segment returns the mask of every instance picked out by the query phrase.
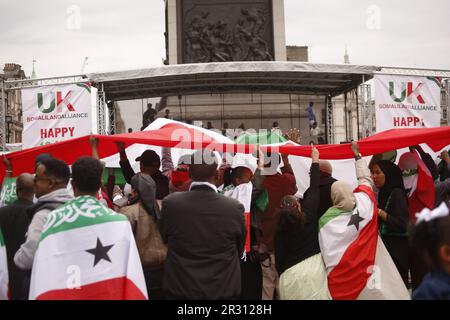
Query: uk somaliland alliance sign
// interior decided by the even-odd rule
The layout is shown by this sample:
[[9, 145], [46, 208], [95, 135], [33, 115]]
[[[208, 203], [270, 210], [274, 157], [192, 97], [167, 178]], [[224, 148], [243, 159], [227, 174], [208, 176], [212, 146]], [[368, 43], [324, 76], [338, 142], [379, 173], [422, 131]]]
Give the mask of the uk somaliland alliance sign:
[[376, 75], [374, 79], [375, 81], [375, 87], [376, 131], [379, 132], [395, 128], [427, 128], [440, 126], [441, 109], [440, 105], [441, 101], [441, 82], [439, 78], [431, 77], [401, 76], [387, 75]]
[[44, 145], [90, 134], [92, 132], [91, 91], [91, 87], [90, 83], [80, 83], [78, 84], [72, 84], [53, 86], [46, 86], [26, 89], [22, 89], [23, 120], [23, 127], [22, 140], [24, 149], [37, 146]]

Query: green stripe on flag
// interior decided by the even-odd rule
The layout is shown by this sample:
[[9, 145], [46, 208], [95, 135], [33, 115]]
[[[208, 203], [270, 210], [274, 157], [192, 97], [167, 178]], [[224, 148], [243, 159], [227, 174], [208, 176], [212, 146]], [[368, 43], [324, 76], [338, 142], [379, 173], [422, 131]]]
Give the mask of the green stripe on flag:
[[340, 216], [343, 212], [343, 211], [337, 208], [333, 207], [330, 207], [326, 212], [320, 219], [319, 222], [319, 231], [324, 226], [330, 221], [335, 218]]
[[80, 196], [68, 202], [61, 207], [51, 212], [48, 217], [44, 230], [39, 241], [43, 241], [47, 236], [61, 232], [110, 222], [125, 221], [129, 222], [126, 216], [115, 212], [104, 206], [96, 199], [90, 196]]
[[0, 229], [0, 247], [4, 246], [5, 244], [2, 232]]
[[440, 89], [442, 85], [441, 86], [441, 81], [442, 79], [438, 77], [433, 77], [429, 76], [428, 78], [427, 76], [427, 79], [433, 81]]
[[85, 84], [86, 83], [80, 83], [76, 84], [76, 85], [86, 90], [90, 93], [91, 93], [91, 88], [89, 83]]
[[[116, 185], [123, 186], [127, 183], [123, 175], [121, 168], [112, 168], [114, 169], [115, 183]], [[105, 168], [105, 169], [103, 172], [103, 177], [102, 177], [104, 185], [107, 185], [108, 183], [109, 171], [110, 168]]]

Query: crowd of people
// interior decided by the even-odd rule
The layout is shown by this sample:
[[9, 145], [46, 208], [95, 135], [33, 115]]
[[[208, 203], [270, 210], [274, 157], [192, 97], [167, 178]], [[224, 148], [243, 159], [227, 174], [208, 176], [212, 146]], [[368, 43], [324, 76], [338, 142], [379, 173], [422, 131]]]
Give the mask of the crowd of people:
[[[333, 168], [329, 161], [321, 160], [319, 150], [312, 145], [310, 175], [303, 177], [295, 176], [287, 155], [260, 151], [253, 155], [234, 155], [232, 162], [227, 162], [224, 155], [204, 149], [181, 157], [174, 165], [170, 148], [163, 148], [161, 156], [149, 149], [135, 159], [140, 165], [140, 172], [134, 172], [123, 144], [117, 143], [121, 167], [127, 186], [116, 185], [114, 173], [110, 170], [108, 180], [103, 183], [102, 164], [96, 155], [96, 142], [92, 140], [93, 156], [80, 158], [70, 168], [65, 162], [43, 153], [36, 158], [34, 175], [26, 173], [17, 176], [15, 192], [16, 201], [0, 209], [0, 226], [6, 247], [9, 278], [9, 299], [29, 299], [30, 286], [35, 286], [34, 261], [52, 212], [79, 197], [95, 197], [95, 203], [127, 217], [133, 234], [149, 299], [247, 299], [258, 300], [287, 299], [334, 299], [381, 298], [404, 299], [407, 287], [415, 299], [450, 299], [450, 157], [447, 151], [442, 152], [440, 168], [419, 146], [414, 146], [395, 163], [396, 159], [374, 156], [368, 165], [361, 156], [357, 143], [352, 143], [358, 187], [354, 189], [349, 183], [333, 179]], [[360, 266], [379, 266], [389, 277], [383, 274], [382, 287], [376, 295], [368, 289], [369, 275], [365, 267], [360, 277], [342, 278], [349, 271], [355, 274]], [[297, 195], [297, 179], [308, 179], [310, 186], [301, 199]], [[102, 260], [94, 262], [107, 273], [109, 264], [128, 261], [110, 261], [105, 251]], [[7, 178], [11, 177], [12, 167], [4, 156]], [[105, 296], [103, 291], [100, 296], [90, 295], [93, 299]]]

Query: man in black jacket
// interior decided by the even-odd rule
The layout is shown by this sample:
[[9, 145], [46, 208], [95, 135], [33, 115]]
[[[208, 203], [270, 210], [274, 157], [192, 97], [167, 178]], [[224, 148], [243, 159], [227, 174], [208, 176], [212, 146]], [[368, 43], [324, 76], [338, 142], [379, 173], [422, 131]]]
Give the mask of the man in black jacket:
[[28, 295], [23, 284], [24, 278], [28, 273], [19, 269], [14, 262], [14, 256], [17, 251], [26, 238], [25, 236], [30, 222], [30, 218], [27, 213], [27, 208], [33, 205], [34, 190], [33, 175], [25, 173], [17, 177], [16, 187], [17, 201], [10, 205], [0, 209], [0, 228], [3, 232], [7, 254], [7, 261], [9, 273], [10, 295], [11, 300], [22, 300], [27, 299]]
[[215, 184], [219, 176], [218, 167], [218, 159], [209, 151], [198, 151], [192, 156], [189, 171], [192, 181], [190, 191], [186, 192], [173, 193], [163, 200], [160, 224], [161, 236], [168, 247], [163, 284], [166, 299], [238, 299], [241, 291], [240, 258], [243, 254], [246, 235], [246, 229], [244, 217], [244, 206], [237, 201], [219, 194]]
[[[140, 163], [140, 172], [146, 173], [152, 177], [156, 184], [156, 199], [161, 200], [169, 194], [169, 179], [160, 171], [161, 161], [159, 155], [155, 151], [151, 150], [145, 150], [141, 155], [134, 160]], [[135, 174], [135, 173], [127, 157], [124, 144], [120, 142], [116, 142], [120, 156], [120, 162], [119, 162], [122, 172], [127, 183], [131, 184], [131, 179]]]

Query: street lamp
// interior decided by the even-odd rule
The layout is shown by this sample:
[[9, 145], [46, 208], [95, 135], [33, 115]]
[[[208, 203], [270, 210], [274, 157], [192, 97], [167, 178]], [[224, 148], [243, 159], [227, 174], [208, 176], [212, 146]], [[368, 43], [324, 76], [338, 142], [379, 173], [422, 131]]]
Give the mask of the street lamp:
[[9, 143], [10, 129], [10, 123], [12, 123], [12, 117], [11, 115], [7, 115], [5, 116], [6, 132], [6, 142]]

